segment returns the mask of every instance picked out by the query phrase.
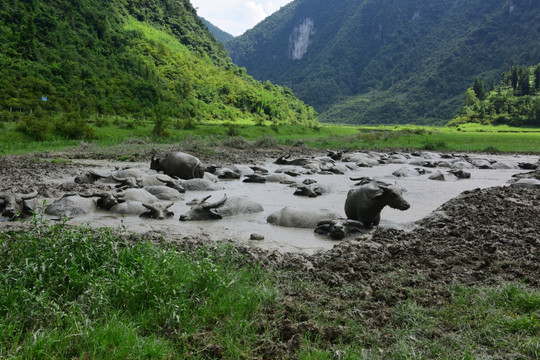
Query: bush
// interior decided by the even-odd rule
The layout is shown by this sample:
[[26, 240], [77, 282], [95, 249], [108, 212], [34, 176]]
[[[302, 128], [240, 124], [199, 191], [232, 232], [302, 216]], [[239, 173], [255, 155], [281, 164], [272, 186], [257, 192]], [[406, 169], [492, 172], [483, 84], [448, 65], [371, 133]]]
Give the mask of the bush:
[[187, 138], [182, 141], [182, 148], [183, 148], [188, 151], [199, 152], [203, 152], [206, 150], [207, 146], [205, 142], [202, 137], [194, 135], [189, 135]]
[[490, 146], [486, 147], [483, 151], [483, 152], [490, 153], [499, 153], [500, 151], [500, 150], [493, 146]]
[[106, 119], [102, 117], [97, 117], [95, 124], [98, 127], [104, 127], [109, 125], [109, 121]]
[[76, 140], [89, 139], [94, 139], [98, 137], [95, 132], [86, 119], [83, 119], [78, 113], [72, 113], [63, 118], [58, 119], [55, 123], [55, 133], [59, 135], [68, 139]]
[[21, 120], [17, 126], [17, 130], [23, 133], [33, 139], [33, 140], [40, 141], [46, 140], [51, 134], [53, 126], [49, 121], [43, 118], [39, 118], [34, 115], [30, 115]]
[[274, 148], [278, 147], [278, 143], [276, 139], [268, 135], [263, 135], [255, 141], [254, 146], [260, 148]]
[[242, 137], [234, 136], [227, 139], [222, 142], [222, 145], [238, 149], [245, 149], [251, 147], [251, 143]]
[[241, 135], [241, 133], [240, 128], [236, 125], [232, 124], [228, 123], [230, 124], [223, 124], [226, 125], [228, 128], [226, 134], [229, 136], [233, 137], [237, 137]]
[[446, 148], [447, 146], [446, 142], [442, 141], [438, 141], [434, 143], [432, 142], [428, 142], [423, 145], [422, 149], [428, 151], [441, 150]]
[[187, 118], [183, 120], [178, 120], [175, 122], [174, 127], [179, 130], [191, 130], [196, 128], [198, 126], [193, 118]]

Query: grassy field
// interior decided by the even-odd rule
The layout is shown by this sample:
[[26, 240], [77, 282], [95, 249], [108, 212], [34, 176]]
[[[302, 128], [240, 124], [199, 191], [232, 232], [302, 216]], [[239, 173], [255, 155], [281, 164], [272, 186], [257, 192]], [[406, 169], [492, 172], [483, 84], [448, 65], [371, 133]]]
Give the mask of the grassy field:
[[[84, 140], [101, 147], [105, 147], [122, 143], [128, 140], [140, 139], [148, 143], [168, 143], [172, 144], [195, 139], [202, 146], [212, 146], [218, 144], [234, 144], [234, 139], [242, 138], [258, 146], [269, 147], [280, 145], [295, 146], [307, 146], [320, 149], [367, 150], [408, 149], [439, 151], [471, 151], [535, 153], [540, 152], [540, 128], [515, 128], [504, 126], [463, 125], [459, 127], [383, 126], [355, 126], [323, 125], [316, 127], [305, 127], [296, 125], [278, 126], [258, 126], [247, 124], [233, 123], [217, 124], [172, 122], [166, 130], [167, 136], [152, 136], [154, 124], [148, 121], [118, 118], [113, 120], [99, 122], [99, 126], [92, 126], [97, 138]], [[79, 145], [82, 140], [71, 140], [52, 138], [41, 141], [34, 141], [16, 130], [13, 124], [4, 124], [0, 140], [0, 155], [18, 154], [51, 150], [60, 150]]]

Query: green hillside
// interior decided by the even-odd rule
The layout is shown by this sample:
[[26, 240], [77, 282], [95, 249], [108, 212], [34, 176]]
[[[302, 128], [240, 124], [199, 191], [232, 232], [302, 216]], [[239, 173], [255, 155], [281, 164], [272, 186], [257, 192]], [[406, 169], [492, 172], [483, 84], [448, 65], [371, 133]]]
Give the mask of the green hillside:
[[218, 42], [223, 44], [230, 40], [234, 38], [234, 36], [222, 30], [218, 27], [214, 25], [210, 22], [204, 18], [201, 17], [201, 18], [203, 22], [211, 33], [212, 33]]
[[96, 0], [46, 1], [42, 0], [22, 1], [0, 0], [0, 108], [0, 121], [12, 121], [43, 118], [69, 119], [97, 114], [146, 117], [165, 116], [203, 121], [234, 121], [240, 119], [257, 122], [316, 124], [317, 120], [315, 111], [294, 97], [290, 90], [269, 83], [263, 84], [246, 75], [245, 70], [233, 64], [222, 45], [217, 43], [198, 16], [188, 0], [132, 0], [114, 1]]
[[483, 78], [478, 77], [473, 86], [467, 90], [464, 96], [464, 105], [461, 113], [452, 120], [449, 125], [457, 126], [466, 123], [477, 123], [487, 125], [499, 125], [503, 124], [514, 126], [540, 126], [540, 63], [534, 67], [520, 67], [514, 66], [502, 74], [500, 83], [496, 86], [493, 78], [488, 84]]
[[510, 66], [516, 64], [530, 66], [536, 64], [540, 58], [540, 4], [537, 0], [437, 0], [427, 2], [420, 0], [295, 0], [245, 34], [229, 41], [226, 45], [234, 62], [247, 68], [248, 73], [261, 80], [267, 80], [290, 87], [297, 96], [311, 105], [321, 113], [321, 120], [351, 123], [445, 123], [458, 113], [462, 104], [462, 95], [478, 75], [486, 78], [497, 77]]

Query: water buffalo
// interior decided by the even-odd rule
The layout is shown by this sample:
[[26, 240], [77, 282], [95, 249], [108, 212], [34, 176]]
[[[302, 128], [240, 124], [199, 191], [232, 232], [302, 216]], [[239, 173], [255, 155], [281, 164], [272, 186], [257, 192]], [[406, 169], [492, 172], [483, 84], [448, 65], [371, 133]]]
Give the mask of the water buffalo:
[[164, 157], [156, 159], [153, 155], [151, 160], [150, 169], [158, 171], [162, 171], [167, 175], [187, 180], [197, 178], [203, 178], [205, 168], [200, 160], [196, 157], [186, 153], [180, 152], [174, 152], [168, 154]]
[[267, 180], [266, 179], [263, 175], [257, 174], [253, 174], [251, 175], [246, 175], [246, 177], [243, 181], [243, 182], [248, 183], [266, 183]]
[[314, 183], [316, 184], [301, 184], [297, 185], [297, 187], [294, 193], [294, 195], [300, 196], [315, 197], [325, 194], [329, 192], [330, 192], [330, 187], [327, 185], [322, 184], [318, 184]]
[[437, 171], [428, 177], [428, 179], [432, 180], [441, 181], [455, 181], [458, 179], [457, 176], [450, 172], [443, 172], [439, 170], [437, 170]]
[[363, 223], [365, 228], [370, 228], [379, 224], [380, 220], [380, 212], [387, 205], [393, 208], [401, 210], [406, 210], [411, 206], [401, 195], [401, 191], [397, 186], [389, 185], [376, 181], [372, 181], [349, 191], [345, 203], [345, 212], [348, 219], [357, 220]]
[[280, 210], [269, 215], [267, 219], [267, 223], [285, 227], [308, 228], [315, 228], [319, 222], [329, 219], [340, 218], [340, 215], [332, 211], [324, 209], [299, 209], [291, 207], [285, 207]]
[[80, 175], [79, 175], [74, 178], [75, 183], [82, 184], [94, 184], [97, 180], [108, 177], [107, 176], [107, 175], [100, 174], [93, 170], [92, 170]]
[[154, 195], [144, 189], [131, 188], [124, 191], [119, 198], [125, 201], [137, 201], [143, 203], [150, 204], [159, 202], [159, 199]]
[[284, 165], [292, 165], [303, 166], [311, 162], [313, 160], [306, 158], [300, 158], [289, 160], [291, 156], [291, 154], [287, 154], [289, 155], [284, 155], [278, 158], [275, 162], [275, 164]]
[[194, 203], [190, 210], [186, 213], [180, 216], [180, 221], [206, 220], [215, 219], [222, 219], [223, 217], [260, 212], [264, 211], [262, 205], [244, 196], [227, 199], [226, 194], [222, 199], [214, 203], [207, 203], [206, 201], [210, 196], [206, 197], [200, 201]]
[[175, 203], [171, 202], [167, 204], [157, 203], [159, 204], [147, 204], [143, 203], [142, 206], [149, 210], [139, 215], [139, 217], [147, 218], [151, 218], [155, 219], [162, 220], [169, 217], [173, 217], [174, 213], [167, 210]]
[[65, 196], [55, 201], [49, 205], [45, 209], [45, 213], [48, 215], [64, 217], [70, 217], [89, 214], [94, 212], [98, 209], [97, 202], [93, 199], [87, 197], [83, 197], [77, 194], [66, 194]]
[[183, 200], [183, 196], [178, 190], [171, 188], [167, 186], [148, 186], [143, 189], [147, 191], [161, 200], [166, 200], [170, 201]]
[[1, 215], [9, 218], [12, 220], [16, 218], [21, 215], [28, 215], [32, 210], [25, 201], [37, 197], [38, 193], [36, 190], [32, 190], [32, 192], [25, 194], [14, 193], [0, 192], [0, 205]]
[[224, 190], [223, 186], [219, 185], [212, 181], [205, 178], [200, 179], [199, 178], [186, 180], [181, 181], [181, 184], [184, 189], [190, 191], [211, 191]]
[[361, 232], [361, 228], [363, 227], [363, 223], [355, 220], [344, 219], [340, 218], [341, 219], [328, 220], [324, 220], [318, 223], [315, 232], [319, 234], [328, 234], [331, 238], [336, 240], [340, 240], [349, 235], [349, 234]]
[[104, 191], [96, 190], [91, 192], [79, 192], [79, 196], [87, 198], [96, 197], [100, 197], [96, 202], [98, 208], [106, 210], [110, 210], [111, 208], [119, 203], [124, 201], [123, 196], [125, 195], [121, 192]]

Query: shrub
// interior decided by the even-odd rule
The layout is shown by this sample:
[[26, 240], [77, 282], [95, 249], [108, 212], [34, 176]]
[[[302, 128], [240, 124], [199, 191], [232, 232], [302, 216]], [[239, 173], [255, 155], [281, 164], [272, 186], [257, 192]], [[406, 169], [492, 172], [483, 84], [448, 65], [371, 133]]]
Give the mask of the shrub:
[[442, 141], [438, 141], [434, 143], [432, 142], [428, 142], [423, 145], [422, 149], [427, 151], [440, 150], [445, 149], [447, 146], [446, 142]]
[[102, 117], [97, 117], [95, 124], [98, 127], [104, 127], [109, 125], [109, 121], [106, 119]]
[[75, 113], [71, 113], [65, 117], [58, 119], [55, 123], [55, 133], [59, 135], [68, 139], [78, 140], [85, 139], [93, 139], [97, 138], [96, 134], [92, 127], [89, 124], [87, 120], [82, 118], [79, 114]]
[[222, 145], [238, 149], [245, 149], [251, 147], [251, 143], [245, 139], [241, 137], [237, 136], [234, 136], [227, 139], [222, 142]]
[[198, 126], [197, 125], [193, 118], [187, 118], [183, 120], [179, 120], [179, 119], [175, 122], [174, 127], [179, 130], [191, 130], [196, 128]]
[[254, 146], [260, 148], [274, 148], [278, 147], [278, 143], [276, 139], [268, 135], [263, 135], [255, 141]]
[[226, 134], [229, 136], [233, 137], [237, 137], [241, 135], [241, 133], [240, 128], [236, 125], [232, 124], [228, 123], [230, 124], [225, 124], [228, 128]]
[[483, 152], [490, 153], [496, 153], [500, 152], [500, 150], [493, 146], [490, 146], [486, 147], [483, 151]]
[[185, 150], [189, 151], [198, 152], [202, 152], [206, 150], [207, 146], [202, 137], [194, 135], [189, 135], [187, 138], [182, 141], [182, 146]]
[[275, 133], [279, 133], [279, 127], [276, 123], [272, 123], [274, 124], [270, 125], [270, 127]]
[[33, 115], [30, 115], [21, 120], [17, 126], [17, 130], [23, 133], [33, 139], [33, 140], [40, 141], [46, 140], [51, 134], [53, 126], [49, 121], [43, 118], [39, 118]]

